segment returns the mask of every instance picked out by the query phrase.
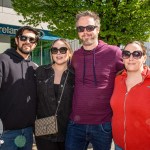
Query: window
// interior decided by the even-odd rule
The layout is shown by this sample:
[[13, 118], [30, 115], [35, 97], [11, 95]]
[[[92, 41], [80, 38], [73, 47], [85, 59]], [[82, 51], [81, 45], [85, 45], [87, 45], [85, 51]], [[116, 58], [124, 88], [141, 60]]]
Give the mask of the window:
[[32, 60], [39, 65], [49, 64], [51, 61], [50, 54], [50, 50], [49, 52], [50, 48], [50, 47], [52, 43], [52, 41], [50, 41], [40, 40], [37, 45], [35, 49], [34, 51], [33, 49], [32, 56]]
[[2, 6], [2, 0], [0, 0], [0, 6]]
[[0, 0], [0, 6], [7, 7], [8, 8], [12, 8], [11, 0]]

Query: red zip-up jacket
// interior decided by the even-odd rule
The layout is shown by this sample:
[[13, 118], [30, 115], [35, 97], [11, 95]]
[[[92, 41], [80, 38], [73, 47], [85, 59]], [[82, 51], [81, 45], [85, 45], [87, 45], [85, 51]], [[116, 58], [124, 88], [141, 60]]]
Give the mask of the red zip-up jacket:
[[125, 81], [127, 76], [126, 71], [125, 71], [120, 75], [116, 77], [114, 91], [111, 100], [111, 106], [113, 111], [112, 126], [113, 136], [114, 142], [124, 150], [150, 150], [150, 71], [148, 67], [145, 67], [142, 73], [142, 75], [144, 79], [144, 81], [136, 85], [128, 92], [127, 93]]

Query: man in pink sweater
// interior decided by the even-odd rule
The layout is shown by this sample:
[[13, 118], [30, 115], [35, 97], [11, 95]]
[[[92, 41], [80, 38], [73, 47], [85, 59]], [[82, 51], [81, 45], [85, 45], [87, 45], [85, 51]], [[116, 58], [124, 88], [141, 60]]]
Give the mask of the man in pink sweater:
[[110, 99], [113, 91], [114, 85], [114, 80], [117, 72], [123, 69], [123, 65], [121, 55], [121, 50], [117, 46], [113, 46], [98, 40], [98, 36], [100, 29], [100, 19], [96, 13], [89, 11], [84, 11], [77, 14], [76, 19], [76, 26], [79, 37], [83, 45], [81, 48], [74, 52], [72, 60], [72, 65], [75, 70], [75, 88], [74, 95], [73, 99], [72, 112], [70, 116], [70, 121], [68, 125], [68, 128], [66, 140], [66, 150], [86, 150], [89, 143], [92, 143], [94, 150], [109, 150], [111, 146], [112, 138], [111, 125], [112, 111], [110, 105]]

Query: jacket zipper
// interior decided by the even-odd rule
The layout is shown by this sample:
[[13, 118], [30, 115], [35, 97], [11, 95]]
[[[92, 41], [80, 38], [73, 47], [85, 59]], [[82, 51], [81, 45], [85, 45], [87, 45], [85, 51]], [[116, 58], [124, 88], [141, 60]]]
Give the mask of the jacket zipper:
[[144, 81], [143, 79], [143, 81], [139, 83], [134, 86], [133, 86], [128, 92], [126, 88], [126, 91], [124, 101], [124, 107], [123, 105], [124, 109], [124, 150], [126, 150], [126, 117], [127, 119], [126, 114], [126, 105], [127, 97], [130, 91], [137, 86], [142, 84]]
[[124, 146], [125, 150], [126, 150], [126, 101], [128, 93], [128, 92], [125, 93], [124, 104]]

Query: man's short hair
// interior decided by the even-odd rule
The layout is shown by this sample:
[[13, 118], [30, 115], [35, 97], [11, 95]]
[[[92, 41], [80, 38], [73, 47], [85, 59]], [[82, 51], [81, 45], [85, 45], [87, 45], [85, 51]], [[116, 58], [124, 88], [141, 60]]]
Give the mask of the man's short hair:
[[76, 16], [76, 24], [80, 18], [80, 17], [84, 17], [88, 16], [93, 18], [95, 22], [95, 25], [99, 27], [100, 29], [100, 18], [98, 14], [94, 12], [88, 10], [86, 11], [82, 11], [78, 12], [78, 14]]
[[19, 28], [17, 32], [16, 33], [16, 38], [17, 38], [21, 35], [22, 35], [25, 30], [32, 31], [34, 33], [35, 33], [37, 41], [38, 43], [39, 37], [39, 31], [36, 29], [30, 26], [24, 26], [20, 28]]

